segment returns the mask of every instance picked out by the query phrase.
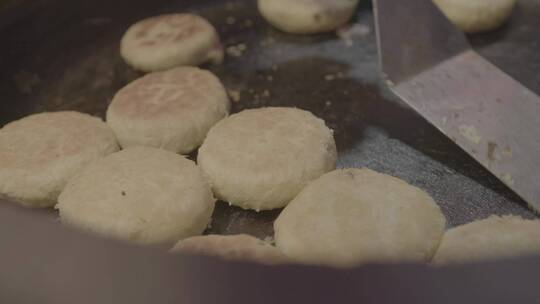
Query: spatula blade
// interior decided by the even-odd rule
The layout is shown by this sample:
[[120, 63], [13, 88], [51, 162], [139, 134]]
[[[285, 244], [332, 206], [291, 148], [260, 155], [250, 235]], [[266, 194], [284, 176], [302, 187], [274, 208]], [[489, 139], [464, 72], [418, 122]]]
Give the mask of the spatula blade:
[[471, 49], [462, 33], [451, 24], [430, 0], [409, 0], [406, 4], [393, 0], [375, 0], [375, 9], [378, 41], [382, 72], [392, 91], [439, 129], [525, 200], [536, 210], [540, 210], [540, 188], [535, 184], [540, 175], [540, 97], [503, 72]]

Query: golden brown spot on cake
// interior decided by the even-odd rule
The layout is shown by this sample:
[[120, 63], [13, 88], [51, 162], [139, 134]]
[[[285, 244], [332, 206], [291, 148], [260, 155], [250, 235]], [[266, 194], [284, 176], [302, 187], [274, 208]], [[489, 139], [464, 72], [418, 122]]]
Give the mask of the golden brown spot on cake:
[[157, 42], [153, 40], [145, 40], [147, 41], [142, 41], [140, 44], [140, 46], [152, 46], [156, 45]]
[[[136, 40], [142, 40], [139, 44], [141, 46], [153, 46], [157, 44], [176, 42], [186, 39], [186, 38], [204, 30], [204, 25], [196, 16], [186, 15], [169, 15], [165, 16], [156, 17], [143, 21], [138, 27], [134, 35]], [[165, 26], [164, 31], [160, 31], [156, 28], [154, 32], [151, 31], [158, 25]]]
[[126, 114], [124, 115], [135, 117], [148, 118], [166, 115], [170, 113], [189, 112], [201, 107], [197, 97], [198, 93], [194, 90], [185, 88], [180, 91], [177, 87], [171, 86], [168, 88], [147, 88], [131, 91], [123, 95], [115, 104], [115, 110]]
[[143, 21], [145, 22], [140, 23], [138, 27], [138, 31], [135, 34], [135, 38], [140, 39], [141, 39], [147, 36], [149, 31], [159, 23], [161, 18], [157, 17]]
[[140, 30], [135, 33], [135, 38], [137, 39], [141, 39], [145, 37], [146, 37], [147, 33], [148, 32], [144, 30]]
[[180, 31], [174, 38], [173, 41], [179, 41], [195, 34], [201, 31], [202, 29], [200, 26], [193, 24]]
[[156, 38], [160, 40], [164, 40], [168, 39], [173, 35], [166, 33], [160, 33], [156, 35]]

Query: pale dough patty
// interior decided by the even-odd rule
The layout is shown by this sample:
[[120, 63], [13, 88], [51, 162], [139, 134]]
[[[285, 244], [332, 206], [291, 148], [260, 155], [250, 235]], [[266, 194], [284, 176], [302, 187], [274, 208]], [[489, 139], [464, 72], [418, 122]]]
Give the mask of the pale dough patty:
[[299, 262], [346, 267], [368, 262], [429, 261], [438, 246], [445, 229], [445, 218], [438, 206], [427, 193], [397, 178], [367, 169], [342, 169], [328, 173], [308, 184], [282, 212], [274, 223], [276, 246], [288, 257]]
[[198, 163], [210, 179], [216, 197], [244, 209], [265, 210], [283, 207], [310, 181], [335, 168], [337, 153], [332, 131], [319, 119], [309, 112], [294, 108], [269, 107], [242, 111], [222, 120], [211, 129], [198, 154]]
[[214, 208], [214, 200], [210, 188], [195, 163], [177, 154], [159, 149], [144, 147], [134, 147], [110, 155], [93, 163], [70, 181], [59, 197], [58, 209], [63, 223], [106, 236], [144, 244], [173, 244], [183, 238], [201, 234], [208, 224]]
[[489, 261], [506, 258], [518, 257], [540, 253], [540, 220], [525, 220], [518, 216], [495, 216], [495, 215], [483, 220], [476, 221], [450, 229], [445, 233], [439, 248], [433, 260], [434, 264], [460, 263], [484, 261]]
[[179, 153], [186, 154], [201, 145], [209, 129], [218, 121], [228, 115], [230, 103], [225, 89], [219, 80], [211, 72], [194, 67], [180, 67], [166, 71], [150, 73], [122, 88], [114, 97], [107, 111], [107, 122], [114, 131], [122, 147], [127, 147], [140, 145], [160, 148]]
[[458, 27], [465, 32], [472, 33], [483, 32], [493, 30], [501, 26], [510, 16], [516, 4], [516, 0], [433, 0], [434, 2], [448, 18]]
[[47, 112], [28, 116], [7, 124], [0, 131], [0, 196], [6, 199], [16, 201], [28, 207], [50, 207], [55, 205], [58, 196], [70, 178], [91, 162], [98, 159], [119, 149], [114, 133], [101, 119], [77, 112]]
[[183, 65], [198, 65], [207, 61], [221, 62], [223, 58], [223, 50], [217, 32], [209, 22], [200, 16], [189, 14], [168, 14], [148, 18], [133, 24], [122, 37], [120, 48], [121, 55], [128, 64], [135, 68], [146, 72], [164, 70]]
[[262, 16], [273, 26], [285, 32], [300, 34], [308, 34], [326, 32], [335, 30], [346, 23], [353, 16], [359, 0], [258, 0], [258, 9]]
[[170, 252], [177, 252], [200, 255], [214, 256], [232, 260], [239, 260], [256, 262], [266, 264], [272, 264], [283, 263], [286, 259], [277, 248], [257, 238], [243, 234], [238, 235], [214, 235], [196, 236], [178, 242]]

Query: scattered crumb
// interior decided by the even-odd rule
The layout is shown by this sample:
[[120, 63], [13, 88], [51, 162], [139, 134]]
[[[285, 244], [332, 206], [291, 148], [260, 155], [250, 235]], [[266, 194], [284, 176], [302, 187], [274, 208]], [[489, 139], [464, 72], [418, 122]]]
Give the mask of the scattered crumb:
[[364, 37], [371, 33], [371, 29], [369, 26], [357, 23], [355, 23], [348, 26], [341, 27], [336, 31], [336, 35], [343, 40], [346, 46], [352, 46], [355, 39]]
[[497, 160], [497, 158], [496, 151], [498, 146], [497, 144], [492, 142], [488, 142], [488, 147], [487, 156], [489, 161], [493, 161]]
[[270, 92], [268, 90], [264, 90], [262, 94], [262, 98], [263, 97], [267, 98], [270, 97]]
[[343, 40], [345, 45], [345, 46], [350, 47], [352, 47], [354, 44], [353, 40]]
[[278, 69], [279, 68], [275, 65], [272, 65], [271, 69], [274, 71], [277, 71]]
[[274, 238], [271, 236], [267, 236], [262, 240], [266, 243], [270, 244], [274, 244], [275, 242]]
[[325, 104], [327, 107], [332, 105], [332, 102], [330, 101], [326, 101]]
[[241, 43], [239, 44], [227, 47], [226, 50], [226, 51], [229, 56], [236, 57], [240, 57], [244, 54], [243, 53], [247, 48], [247, 46], [243, 43]]
[[482, 138], [478, 133], [475, 127], [473, 126], [462, 125], [458, 128], [460, 134], [468, 140], [473, 143], [478, 144], [480, 143]]
[[327, 81], [331, 81], [336, 79], [336, 76], [332, 74], [328, 74], [324, 76], [324, 79]]
[[226, 22], [228, 25], [232, 25], [236, 23], [236, 18], [231, 16], [230, 16], [226, 18]]
[[501, 175], [501, 179], [509, 185], [513, 185], [514, 183], [514, 182], [513, 178], [511, 174], [506, 173]]
[[237, 90], [228, 89], [228, 93], [233, 102], [239, 102], [241, 98], [241, 91]]
[[503, 151], [503, 154], [508, 157], [512, 157], [513, 153], [512, 154], [512, 149], [508, 146], [506, 146]]
[[339, 79], [344, 78], [344, 74], [341, 72], [339, 72], [336, 74], [337, 78], [341, 78]]
[[272, 75], [268, 75], [267, 77], [267, 81], [272, 82], [274, 79]]
[[390, 87], [395, 86], [394, 82], [389, 79], [386, 79], [384, 80], [386, 85]]

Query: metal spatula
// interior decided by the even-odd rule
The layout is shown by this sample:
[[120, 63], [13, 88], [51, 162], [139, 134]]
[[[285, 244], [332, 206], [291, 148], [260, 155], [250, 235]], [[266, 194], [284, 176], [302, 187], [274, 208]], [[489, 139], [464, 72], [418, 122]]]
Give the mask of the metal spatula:
[[392, 91], [517, 193], [535, 209], [540, 211], [540, 188], [538, 184], [540, 177], [540, 98], [535, 94], [472, 50], [465, 37], [439, 10], [430, 0], [375, 0], [375, 13], [381, 70]]

